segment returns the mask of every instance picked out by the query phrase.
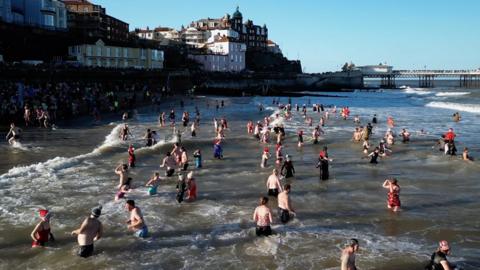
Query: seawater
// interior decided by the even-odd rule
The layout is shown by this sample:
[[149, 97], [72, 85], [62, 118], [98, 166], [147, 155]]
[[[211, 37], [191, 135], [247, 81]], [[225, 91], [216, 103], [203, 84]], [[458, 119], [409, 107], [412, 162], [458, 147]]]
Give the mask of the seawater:
[[[460, 152], [466, 145], [474, 157], [480, 157], [478, 144], [480, 97], [480, 89], [443, 88], [424, 89], [407, 87], [400, 90], [361, 91], [332, 93], [332, 97], [307, 96], [292, 99], [292, 104], [307, 105], [317, 103], [351, 107], [351, 119], [345, 121], [333, 113], [327, 123], [320, 144], [314, 146], [310, 139], [311, 129], [295, 111], [292, 119], [283, 121], [287, 131], [285, 153], [292, 156], [297, 173], [296, 177], [288, 182], [292, 184], [291, 198], [298, 217], [286, 225], [274, 224], [275, 236], [257, 239], [251, 217], [260, 196], [266, 194], [265, 182], [273, 167], [273, 159], [269, 160], [269, 168], [260, 169], [260, 157], [264, 146], [246, 133], [245, 125], [248, 120], [256, 121], [275, 114], [277, 109], [272, 103], [272, 97], [198, 97], [186, 100], [186, 109], [193, 117], [195, 105], [202, 111], [198, 137], [192, 138], [187, 130], [181, 138], [190, 155], [197, 147], [203, 151], [204, 167], [195, 171], [200, 196], [196, 202], [178, 204], [175, 200], [175, 177], [162, 182], [157, 196], [148, 197], [144, 184], [155, 170], [164, 173], [158, 166], [165, 152], [172, 149], [172, 129], [157, 127], [158, 112], [147, 109], [139, 111], [129, 123], [133, 136], [127, 143], [118, 139], [122, 122], [115, 122], [97, 126], [50, 131], [31, 129], [26, 132], [24, 141], [16, 147], [0, 146], [2, 153], [0, 184], [0, 264], [2, 269], [124, 269], [128, 268], [157, 269], [338, 269], [340, 251], [345, 240], [354, 237], [361, 241], [357, 262], [359, 269], [423, 269], [439, 240], [448, 239], [452, 248], [451, 260], [464, 269], [478, 269], [480, 265], [480, 223], [478, 195], [480, 191], [478, 162], [470, 163], [442, 155], [433, 144], [451, 126], [458, 135], [457, 146]], [[370, 121], [374, 113], [380, 119], [374, 130], [372, 145], [376, 145], [387, 129], [386, 116], [394, 116], [397, 134], [405, 127], [412, 133], [411, 143], [394, 145], [392, 157], [381, 159], [377, 166], [370, 165], [361, 152], [361, 145], [351, 142], [354, 115], [360, 115], [362, 126]], [[135, 189], [126, 196], [135, 200], [144, 213], [151, 236], [145, 240], [137, 239], [126, 230], [125, 221], [128, 217], [122, 202], [114, 202], [118, 177], [113, 173], [115, 166], [128, 160], [127, 149], [129, 142], [136, 147], [137, 167], [130, 172]], [[101, 220], [105, 227], [105, 237], [96, 243], [96, 255], [86, 260], [76, 257], [76, 238], [69, 235], [89, 213], [90, 209], [99, 204], [104, 205]], [[31, 249], [29, 235], [37, 221], [36, 210], [45, 207], [54, 213], [51, 223], [57, 241], [45, 249]], [[227, 117], [229, 124], [224, 150], [225, 160], [212, 159], [213, 117]], [[403, 211], [394, 214], [386, 209], [386, 192], [381, 186], [385, 177], [396, 176], [402, 188], [401, 197]], [[331, 180], [321, 182], [315, 167], [318, 153], [325, 144], [329, 147]], [[159, 131], [162, 141], [154, 147], [144, 147], [143, 135], [147, 128]], [[301, 149], [296, 146], [296, 133], [300, 128], [305, 131], [306, 144]], [[177, 100], [160, 106], [165, 113], [175, 106], [178, 119], [182, 111]], [[317, 124], [320, 116], [309, 107], [308, 114]], [[451, 115], [458, 110], [463, 120], [454, 124]], [[224, 100], [226, 107], [215, 111], [215, 100]], [[266, 111], [258, 112], [258, 104], [265, 104]], [[276, 216], [275, 199], [269, 202]], [[282, 97], [279, 102], [287, 103], [287, 97]], [[274, 144], [269, 144], [270, 150], [274, 153]]]

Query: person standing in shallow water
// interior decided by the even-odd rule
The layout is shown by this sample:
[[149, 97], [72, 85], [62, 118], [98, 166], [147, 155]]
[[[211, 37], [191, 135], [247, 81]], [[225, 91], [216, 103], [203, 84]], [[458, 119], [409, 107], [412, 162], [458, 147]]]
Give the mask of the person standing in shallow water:
[[130, 217], [127, 221], [128, 227], [127, 225], [128, 230], [134, 231], [135, 236], [142, 238], [144, 238], [148, 236], [148, 228], [145, 223], [144, 220], [142, 213], [139, 207], [135, 206], [135, 204], [134, 200], [127, 200], [125, 206], [125, 207], [130, 213]]
[[394, 179], [386, 179], [383, 184], [382, 187], [389, 190], [387, 200], [387, 207], [395, 212], [399, 211], [401, 206], [401, 203], [399, 198], [400, 188], [397, 179], [393, 178]]
[[316, 167], [320, 169], [320, 179], [323, 180], [328, 180], [329, 178], [329, 163], [328, 158], [323, 155], [320, 155], [318, 163]]
[[283, 164], [281, 170], [281, 174], [285, 176], [285, 178], [287, 178], [294, 177], [295, 173], [295, 170], [293, 164], [289, 155], [285, 155], [286, 159]]
[[283, 192], [282, 187], [280, 183], [280, 180], [278, 176], [278, 172], [277, 169], [273, 169], [272, 173], [268, 178], [266, 184], [268, 191], [268, 196], [270, 196], [277, 197], [279, 192]]
[[49, 240], [54, 242], [54, 238], [52, 232], [51, 234], [50, 219], [51, 215], [49, 211], [44, 209], [40, 209], [39, 212], [40, 221], [36, 226], [32, 232], [31, 237], [33, 240], [32, 244], [32, 248], [35, 247], [43, 247]]
[[290, 184], [286, 184], [283, 191], [278, 195], [278, 202], [280, 221], [284, 224], [291, 220], [291, 216], [295, 216], [295, 212], [292, 207], [290, 197], [289, 195], [291, 188]]
[[259, 236], [268, 236], [272, 234], [272, 231], [270, 225], [273, 222], [272, 215], [271, 211], [267, 204], [269, 200], [267, 197], [261, 197], [260, 200], [260, 204], [255, 210], [253, 215], [253, 219], [256, 223], [256, 235]]
[[358, 251], [359, 247], [359, 243], [357, 239], [351, 238], [353, 239], [348, 240], [342, 252], [341, 259], [341, 270], [357, 270], [356, 264], [355, 261], [355, 253]]
[[71, 232], [72, 235], [77, 235], [77, 240], [79, 247], [78, 256], [85, 258], [89, 257], [93, 255], [94, 247], [94, 242], [98, 240], [102, 237], [103, 233], [103, 228], [102, 224], [98, 219], [101, 214], [102, 207], [100, 206], [95, 208], [91, 210], [91, 215], [84, 220], [80, 228]]

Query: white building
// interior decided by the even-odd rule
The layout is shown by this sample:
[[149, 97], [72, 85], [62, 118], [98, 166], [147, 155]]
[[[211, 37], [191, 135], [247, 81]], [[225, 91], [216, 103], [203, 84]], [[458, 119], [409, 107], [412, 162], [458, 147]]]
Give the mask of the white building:
[[187, 56], [196, 61], [202, 65], [202, 69], [206, 71], [227, 72], [239, 72], [245, 70], [245, 60], [246, 44], [238, 42], [224, 36], [222, 37], [216, 38], [214, 42], [208, 43], [203, 52], [192, 53]]
[[154, 40], [159, 41], [168, 40], [177, 41], [181, 41], [180, 33], [176, 30], [172, 28], [164, 27], [158, 27], [152, 30], [147, 27], [146, 29], [135, 29], [135, 34], [139, 37], [143, 39]]
[[10, 23], [51, 29], [56, 30], [63, 30], [67, 29], [67, 11], [64, 3], [58, 0], [0, 0], [0, 19], [6, 22]]
[[207, 41], [206, 32], [204, 31], [197, 30], [197, 29], [193, 27], [188, 27], [182, 34], [182, 38], [185, 43], [190, 46], [198, 48], [203, 46], [206, 41]]
[[373, 65], [359, 66], [355, 68], [361, 71], [363, 75], [377, 75], [388, 74], [392, 73], [393, 67], [388, 65], [381, 64], [377, 65]]
[[86, 66], [100, 67], [121, 68], [157, 69], [163, 68], [164, 56], [163, 51], [154, 49], [107, 46], [102, 40], [98, 40], [95, 44], [85, 44], [69, 47], [69, 56], [75, 57], [80, 64]]
[[207, 42], [210, 43], [214, 42], [215, 38], [221, 37], [224, 36], [230, 38], [234, 38], [232, 39], [238, 40], [240, 37], [239, 33], [233, 30], [229, 29], [213, 29], [211, 30], [207, 30], [206, 32], [209, 37], [208, 36]]

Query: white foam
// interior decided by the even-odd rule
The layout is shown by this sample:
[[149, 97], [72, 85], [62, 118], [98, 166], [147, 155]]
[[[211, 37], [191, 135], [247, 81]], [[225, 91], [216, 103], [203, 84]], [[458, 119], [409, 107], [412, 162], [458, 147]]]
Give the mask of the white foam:
[[104, 142], [99, 146], [93, 150], [93, 153], [98, 153], [105, 149], [122, 144], [123, 141], [120, 138], [120, 133], [123, 126], [123, 124], [119, 124], [113, 128], [111, 132], [106, 136]]
[[443, 102], [430, 102], [425, 105], [425, 106], [429, 107], [438, 108], [448, 109], [458, 111], [462, 111], [474, 113], [480, 113], [480, 105], [476, 104], [465, 104], [461, 103]]
[[433, 93], [430, 91], [421, 90], [414, 88], [405, 88], [404, 92], [408, 94], [427, 95]]
[[439, 92], [434, 95], [440, 97], [459, 96], [462, 96], [471, 94], [471, 92]]

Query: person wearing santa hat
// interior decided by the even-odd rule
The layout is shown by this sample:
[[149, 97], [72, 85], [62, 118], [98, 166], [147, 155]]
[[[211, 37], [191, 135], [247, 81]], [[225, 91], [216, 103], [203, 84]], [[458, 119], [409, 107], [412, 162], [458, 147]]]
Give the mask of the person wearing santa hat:
[[267, 162], [271, 155], [269, 151], [269, 148], [267, 147], [265, 147], [262, 154], [261, 168], [263, 168], [267, 167]]
[[186, 196], [185, 200], [189, 202], [195, 201], [197, 197], [197, 187], [195, 179], [193, 176], [193, 171], [192, 171], [187, 174], [187, 185]]
[[50, 220], [51, 214], [48, 210], [44, 209], [40, 209], [38, 212], [40, 218], [40, 222], [38, 223], [34, 229], [31, 234], [31, 238], [33, 239], [32, 246], [33, 247], [43, 247], [49, 240], [54, 242], [54, 238], [52, 232], [51, 234]]

